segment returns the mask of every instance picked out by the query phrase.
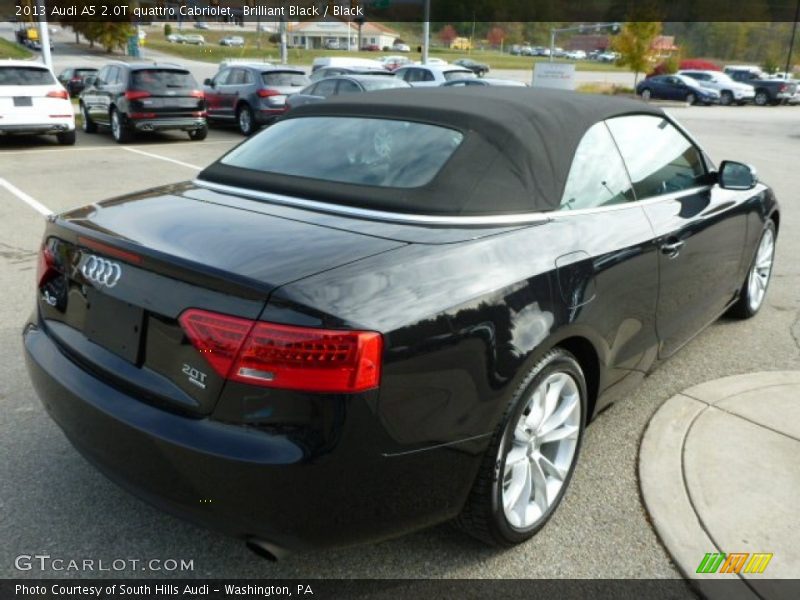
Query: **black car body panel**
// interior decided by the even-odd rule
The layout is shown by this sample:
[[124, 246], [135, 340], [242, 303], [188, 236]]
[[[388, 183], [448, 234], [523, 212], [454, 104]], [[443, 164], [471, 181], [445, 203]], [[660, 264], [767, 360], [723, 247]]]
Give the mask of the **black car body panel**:
[[[575, 354], [586, 374], [590, 417], [629, 392], [645, 375], [733, 304], [768, 218], [778, 223], [777, 202], [767, 185], [736, 191], [718, 187], [714, 168], [704, 157], [702, 184], [653, 197], [594, 208], [554, 210], [535, 215], [512, 215], [500, 224], [491, 221], [413, 222], [413, 215], [392, 220], [337, 209], [315, 210], [289, 197], [198, 181], [113, 200], [50, 219], [45, 235], [64, 272], [40, 287], [36, 310], [23, 335], [30, 376], [47, 409], [75, 446], [114, 480], [167, 510], [233, 535], [267, 541], [275, 547], [294, 550], [351, 544], [394, 536], [455, 517], [463, 507], [491, 437], [513, 393], [533, 363], [557, 345]], [[183, 377], [182, 365], [204, 370], [204, 357], [186, 340], [177, 319], [188, 307], [293, 327], [381, 332], [383, 344], [380, 386], [356, 393], [318, 393], [252, 385], [207, 373], [202, 391]], [[113, 302], [121, 315], [132, 314], [147, 331], [134, 353], [122, 346], [133, 335], [120, 324], [107, 324], [113, 336], [91, 329], [87, 303]], [[123, 276], [111, 289], [81, 275], [90, 255], [121, 264]], [[455, 99], [464, 94], [495, 94], [501, 102], [516, 93], [530, 94], [546, 104], [556, 97], [529, 90], [472, 91], [439, 89], [428, 93]], [[642, 108], [643, 115], [672, 123], [654, 108]], [[669, 251], [674, 237], [684, 242], [679, 252]], [[637, 105], [622, 103], [620, 113], [628, 116]], [[391, 102], [385, 99], [380, 110], [393, 116]]]
[[[80, 105], [84, 118], [89, 117], [93, 124], [110, 127], [113, 113], [118, 112], [123, 127], [129, 130], [142, 131], [172, 130], [195, 131], [206, 128], [206, 104], [200, 87], [188, 71], [177, 65], [169, 63], [132, 63], [114, 62], [102, 67], [80, 94]], [[174, 73], [177, 83], [172, 85], [158, 78], [161, 73]]]

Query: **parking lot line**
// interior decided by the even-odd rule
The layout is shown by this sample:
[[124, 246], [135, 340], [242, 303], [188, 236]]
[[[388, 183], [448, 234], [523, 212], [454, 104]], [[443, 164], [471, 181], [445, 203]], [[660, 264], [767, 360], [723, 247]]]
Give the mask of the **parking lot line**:
[[4, 188], [13, 195], [27, 204], [32, 208], [41, 214], [46, 217], [51, 215], [54, 213], [45, 206], [3, 178], [0, 178], [0, 187]]
[[195, 165], [174, 159], [160, 155], [148, 152], [143, 151], [135, 148], [127, 147], [122, 147], [121, 149], [153, 158], [173, 163], [182, 166], [196, 170], [201, 170], [203, 167]]

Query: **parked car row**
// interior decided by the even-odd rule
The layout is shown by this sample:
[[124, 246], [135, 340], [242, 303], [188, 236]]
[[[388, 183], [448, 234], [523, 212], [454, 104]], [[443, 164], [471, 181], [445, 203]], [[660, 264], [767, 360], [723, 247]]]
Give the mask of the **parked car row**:
[[[205, 45], [205, 39], [203, 35], [199, 34], [171, 34], [166, 37], [168, 42], [195, 45]], [[227, 44], [222, 44], [221, 40], [221, 45], [229, 45]], [[238, 36], [230, 36], [234, 38]]]
[[758, 72], [743, 68], [730, 67], [724, 71], [702, 70], [682, 70], [675, 74], [650, 76], [636, 86], [636, 93], [646, 100], [654, 99], [683, 101], [692, 104], [701, 104], [742, 105], [751, 102], [761, 106], [799, 102], [800, 98], [798, 83], [790, 79], [769, 78]]
[[[222, 61], [216, 75], [199, 85], [188, 70], [178, 64], [112, 62], [100, 68], [76, 66], [64, 70], [57, 78], [43, 65], [26, 61], [9, 61], [2, 64], [0, 86], [9, 86], [0, 95], [0, 102], [8, 104], [16, 118], [0, 121], [0, 133], [54, 133], [62, 144], [75, 143], [75, 117], [69, 98], [77, 96], [83, 129], [87, 134], [107, 129], [118, 143], [130, 142], [138, 132], [185, 131], [191, 140], [206, 139], [209, 123], [232, 124], [245, 136], [273, 122], [294, 107], [323, 101], [334, 96], [395, 88], [426, 87], [525, 86], [519, 82], [486, 77], [489, 66], [470, 59], [460, 59], [451, 64], [431, 59], [426, 65], [414, 63], [402, 56], [393, 56], [384, 61], [346, 57], [322, 57], [315, 59], [310, 76], [301, 68], [240, 60]], [[673, 75], [651, 76], [639, 83], [635, 92], [645, 100], [660, 99], [681, 101], [691, 104], [769, 104], [800, 98], [796, 83], [790, 78], [769, 78], [748, 68], [732, 66], [725, 71], [685, 70]], [[54, 108], [59, 101], [64, 110]], [[394, 61], [394, 69], [386, 68]]]

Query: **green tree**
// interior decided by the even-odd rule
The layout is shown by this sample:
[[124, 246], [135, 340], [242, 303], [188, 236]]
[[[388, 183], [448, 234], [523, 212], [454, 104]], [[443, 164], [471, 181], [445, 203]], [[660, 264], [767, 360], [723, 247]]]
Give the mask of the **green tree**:
[[624, 24], [619, 34], [612, 39], [612, 48], [621, 54], [618, 64], [622, 66], [627, 66], [635, 73], [634, 88], [638, 81], [639, 73], [646, 72], [650, 67], [655, 57], [655, 52], [652, 47], [653, 41], [661, 32], [661, 23], [653, 21], [632, 21]]

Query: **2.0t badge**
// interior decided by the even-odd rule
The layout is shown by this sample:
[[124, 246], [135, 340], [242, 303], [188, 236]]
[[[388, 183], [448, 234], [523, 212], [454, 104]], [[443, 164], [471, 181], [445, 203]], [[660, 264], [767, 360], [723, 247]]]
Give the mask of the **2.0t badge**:
[[90, 281], [98, 285], [112, 288], [120, 281], [122, 270], [118, 263], [89, 254], [80, 269], [84, 277]]

